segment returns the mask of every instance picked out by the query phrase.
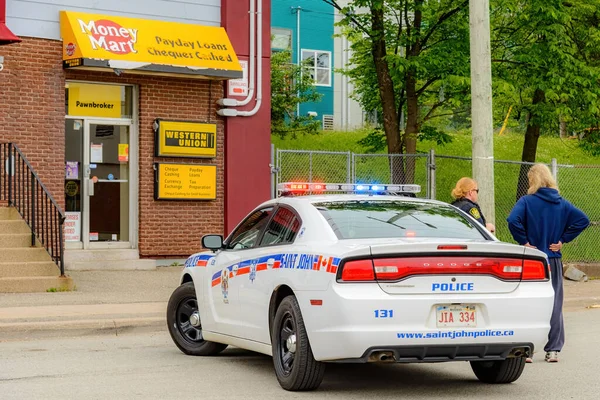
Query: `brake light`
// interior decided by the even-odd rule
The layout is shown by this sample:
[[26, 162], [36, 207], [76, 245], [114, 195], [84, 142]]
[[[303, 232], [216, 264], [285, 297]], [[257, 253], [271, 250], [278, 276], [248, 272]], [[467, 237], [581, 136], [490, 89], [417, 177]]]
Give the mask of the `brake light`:
[[341, 281], [396, 281], [413, 276], [458, 274], [463, 275], [486, 275], [493, 276], [506, 281], [531, 281], [548, 280], [549, 274], [546, 264], [539, 260], [526, 260], [506, 258], [471, 257], [417, 257], [369, 259], [365, 260], [354, 260], [346, 262], [342, 269]]
[[467, 245], [440, 245], [436, 248], [439, 250], [467, 250]]
[[342, 270], [342, 274], [341, 279], [344, 281], [375, 281], [375, 273], [373, 267], [373, 263], [370, 259], [368, 260], [359, 260], [349, 261], [345, 263]]
[[536, 260], [524, 260], [522, 276], [522, 280], [548, 280], [548, 270], [546, 266], [542, 261]]

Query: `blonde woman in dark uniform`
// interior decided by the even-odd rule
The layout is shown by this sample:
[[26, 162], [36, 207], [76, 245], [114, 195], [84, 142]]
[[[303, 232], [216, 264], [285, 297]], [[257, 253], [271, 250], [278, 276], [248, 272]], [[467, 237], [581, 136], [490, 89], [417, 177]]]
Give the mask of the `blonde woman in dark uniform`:
[[476, 181], [468, 177], [462, 177], [457, 183], [451, 194], [454, 199], [453, 205], [458, 208], [469, 214], [484, 226], [492, 233], [495, 233], [495, 227], [492, 223], [487, 223], [477, 202], [478, 198], [479, 189]]

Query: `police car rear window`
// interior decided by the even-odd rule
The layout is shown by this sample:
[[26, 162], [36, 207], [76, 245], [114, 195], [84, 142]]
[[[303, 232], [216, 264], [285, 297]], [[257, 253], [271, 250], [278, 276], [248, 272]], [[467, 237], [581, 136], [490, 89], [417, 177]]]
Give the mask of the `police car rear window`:
[[478, 239], [487, 239], [482, 231], [452, 207], [439, 205], [406, 201], [346, 200], [347, 201], [322, 202], [313, 204], [322, 214], [335, 232], [339, 239], [357, 239], [402, 237], [433, 238]]

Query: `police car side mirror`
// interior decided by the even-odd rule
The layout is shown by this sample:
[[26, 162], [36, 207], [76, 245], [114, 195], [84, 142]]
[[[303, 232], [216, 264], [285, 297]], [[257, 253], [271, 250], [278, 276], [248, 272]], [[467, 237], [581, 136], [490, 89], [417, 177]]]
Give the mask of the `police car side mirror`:
[[214, 251], [219, 250], [223, 248], [223, 237], [220, 235], [207, 235], [203, 236], [201, 241], [203, 248], [206, 248]]

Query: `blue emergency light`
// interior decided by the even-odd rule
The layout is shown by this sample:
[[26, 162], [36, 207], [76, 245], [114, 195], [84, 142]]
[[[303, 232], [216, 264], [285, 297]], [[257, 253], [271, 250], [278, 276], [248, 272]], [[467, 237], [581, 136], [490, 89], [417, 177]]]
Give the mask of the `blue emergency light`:
[[367, 194], [406, 194], [413, 195], [420, 193], [421, 189], [420, 185], [412, 184], [363, 184], [341, 183], [318, 183], [296, 182], [285, 182], [277, 184], [277, 189], [280, 196], [306, 195], [311, 194], [336, 193]]

